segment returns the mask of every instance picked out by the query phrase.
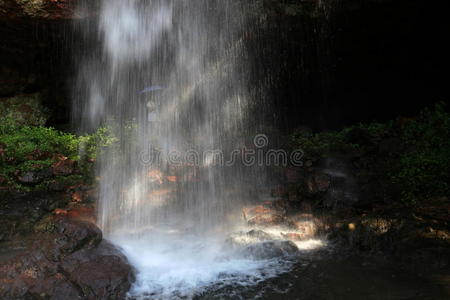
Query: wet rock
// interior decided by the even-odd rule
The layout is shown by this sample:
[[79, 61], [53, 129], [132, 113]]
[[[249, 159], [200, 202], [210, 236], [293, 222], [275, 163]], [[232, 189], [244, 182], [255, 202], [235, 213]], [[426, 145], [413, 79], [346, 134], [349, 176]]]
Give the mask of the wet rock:
[[247, 236], [258, 240], [260, 241], [271, 240], [272, 238], [273, 237], [269, 234], [261, 230], [255, 230], [255, 229], [246, 233]]
[[37, 233], [33, 238], [27, 251], [0, 265], [0, 298], [5, 299], [23, 298], [28, 299], [42, 298], [57, 299], [124, 299], [133, 279], [133, 272], [125, 257], [109, 243], [102, 240], [102, 233], [93, 223], [85, 222], [60, 214], [54, 217], [50, 217], [39, 224]]
[[329, 175], [328, 174], [316, 172], [309, 177], [307, 183], [308, 191], [311, 193], [327, 192], [331, 185], [331, 179]]
[[39, 149], [37, 149], [33, 151], [26, 155], [26, 158], [29, 160], [43, 160], [48, 159], [52, 157], [52, 155], [51, 153], [47, 151], [43, 151]]
[[33, 230], [34, 225], [42, 219], [46, 215], [58, 207], [63, 207], [67, 205], [67, 200], [62, 193], [37, 192], [29, 193], [3, 192], [0, 196], [0, 229], [4, 234], [2, 240], [9, 240], [30, 234]]
[[297, 246], [291, 241], [281, 241], [274, 240], [270, 241], [266, 241], [250, 245], [244, 248], [240, 253], [245, 257], [258, 260], [268, 259], [290, 255], [297, 253], [299, 251]]
[[256, 205], [258, 206], [244, 207], [243, 212], [243, 218], [247, 221], [249, 225], [266, 226], [270, 226], [282, 224], [285, 220], [284, 211], [278, 208], [272, 206], [266, 205]]
[[271, 226], [283, 224], [285, 220], [284, 216], [276, 214], [262, 214], [254, 217], [248, 220], [248, 224], [250, 225], [265, 226]]
[[58, 176], [65, 176], [70, 175], [73, 173], [75, 165], [75, 161], [62, 156], [58, 159], [60, 160], [56, 162], [52, 165], [53, 175]]
[[41, 182], [46, 179], [50, 178], [52, 175], [52, 169], [50, 168], [45, 168], [45, 169], [34, 171], [29, 171], [18, 177], [18, 181], [25, 184], [36, 184]]
[[314, 236], [317, 232], [317, 228], [314, 222], [312, 221], [305, 221], [301, 220], [299, 221], [293, 221], [292, 223], [294, 228], [304, 235], [308, 237], [310, 237]]
[[91, 205], [76, 205], [67, 210], [59, 211], [55, 210], [54, 213], [57, 214], [64, 214], [71, 218], [87, 222], [95, 223], [96, 221], [96, 216], [97, 216], [95, 208]]
[[270, 240], [273, 240], [273, 237], [269, 234], [261, 230], [256, 229], [246, 232], [238, 232], [231, 235], [225, 240], [225, 248], [228, 250], [234, 250], [241, 249], [246, 246], [253, 243], [257, 243]]
[[69, 194], [72, 201], [80, 203], [81, 202], [86, 203], [90, 203], [95, 202], [98, 198], [98, 190], [94, 187], [89, 185], [83, 184], [75, 184], [77, 185], [69, 186], [67, 189], [67, 193]]
[[302, 169], [298, 168], [287, 168], [285, 172], [287, 183], [296, 183], [303, 179], [304, 175], [303, 174]]
[[287, 232], [289, 233], [281, 233], [281, 236], [285, 239], [292, 241], [298, 241], [303, 240], [308, 237], [307, 236], [307, 235], [303, 233], [291, 232]]

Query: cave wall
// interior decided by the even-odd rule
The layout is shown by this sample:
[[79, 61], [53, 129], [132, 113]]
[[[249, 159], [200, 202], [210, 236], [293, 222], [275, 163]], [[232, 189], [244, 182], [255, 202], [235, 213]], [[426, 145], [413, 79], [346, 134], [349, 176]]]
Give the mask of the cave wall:
[[265, 66], [259, 75], [272, 74], [277, 80], [270, 89], [280, 127], [288, 131], [299, 126], [307, 126], [317, 130], [336, 129], [359, 122], [382, 121], [400, 116], [414, 116], [422, 108], [438, 101], [448, 101], [450, 93], [446, 80], [449, 64], [450, 36], [448, 32], [450, 21], [447, 16], [449, 1], [439, 0], [431, 2], [424, 0], [367, 0], [363, 1], [343, 0], [325, 1], [268, 1], [272, 14], [268, 18], [269, 26], [262, 45], [270, 55], [256, 55]]
[[[299, 126], [306, 126], [315, 130], [336, 129], [351, 124], [376, 120], [381, 121], [401, 115], [414, 115], [423, 107], [437, 101], [446, 101], [450, 95], [446, 82], [450, 37], [447, 33], [450, 21], [446, 15], [449, 4], [444, 0], [429, 1], [419, 0], [252, 0], [261, 4], [260, 21], [247, 32], [249, 56], [251, 60], [254, 85], [264, 85], [265, 96], [271, 103], [271, 109], [266, 110], [267, 118], [276, 123], [278, 127], [288, 132]], [[0, 98], [30, 93], [39, 93], [43, 102], [51, 112], [49, 124], [57, 126], [68, 123], [70, 116], [70, 96], [74, 73], [72, 53], [79, 46], [71, 22], [77, 18], [85, 18], [94, 13], [98, 1], [85, 1], [87, 7], [81, 15], [73, 9], [80, 0], [38, 0], [32, 1], [10, 0], [0, 0]]]
[[[83, 18], [90, 16], [84, 12], [90, 10], [75, 10], [76, 6], [83, 0], [34, 0], [30, 1], [16, 0], [0, 0], [0, 101], [6, 101], [10, 98], [18, 96], [24, 99], [38, 97], [48, 113], [48, 125], [60, 127], [68, 123], [70, 115], [71, 79], [74, 73], [72, 53], [78, 39], [74, 33], [72, 23], [74, 19]], [[95, 6], [89, 5], [91, 14], [95, 12]], [[87, 1], [87, 3], [98, 3], [98, 1]]]
[[11, 22], [0, 21], [2, 38], [0, 44], [0, 98], [5, 99], [19, 95], [24, 96], [38, 94], [41, 102], [47, 109], [49, 113], [49, 123], [53, 125], [65, 123], [69, 116], [70, 89], [67, 81], [71, 74], [70, 57], [70, 47], [63, 41], [64, 31], [69, 24], [62, 22], [55, 24], [38, 21], [24, 22]]

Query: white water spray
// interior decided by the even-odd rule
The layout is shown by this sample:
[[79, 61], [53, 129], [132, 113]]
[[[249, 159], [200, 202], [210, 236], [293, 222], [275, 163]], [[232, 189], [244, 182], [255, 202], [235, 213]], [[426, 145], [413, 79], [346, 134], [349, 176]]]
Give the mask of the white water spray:
[[[84, 129], [93, 129], [106, 124], [110, 126], [120, 141], [120, 145], [104, 154], [99, 161], [100, 190], [99, 223], [106, 237], [121, 247], [138, 270], [138, 277], [130, 295], [139, 298], [160, 298], [189, 297], [213, 284], [235, 281], [257, 282], [272, 273], [262, 268], [275, 262], [259, 261], [237, 257], [223, 249], [223, 242], [227, 234], [240, 224], [241, 204], [248, 198], [251, 182], [239, 166], [215, 167], [212, 156], [201, 157], [197, 163], [182, 161], [176, 164], [161, 160], [155, 160], [156, 155], [171, 153], [214, 153], [218, 149], [223, 151], [238, 147], [247, 133], [247, 122], [254, 122], [248, 114], [248, 69], [243, 40], [247, 26], [248, 2], [224, 0], [151, 0], [103, 0], [98, 17], [83, 24], [81, 29], [90, 48], [82, 54], [74, 110], [78, 115]], [[152, 154], [152, 160], [143, 160], [143, 154]]]

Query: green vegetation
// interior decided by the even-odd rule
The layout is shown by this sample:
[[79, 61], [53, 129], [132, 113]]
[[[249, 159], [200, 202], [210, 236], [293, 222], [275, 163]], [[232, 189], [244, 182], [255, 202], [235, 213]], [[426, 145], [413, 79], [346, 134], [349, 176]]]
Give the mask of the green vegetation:
[[21, 95], [10, 98], [1, 99], [0, 104], [0, 133], [4, 134], [4, 131], [13, 129], [18, 125], [43, 126], [47, 119], [48, 112], [40, 103], [40, 94], [32, 94], [30, 95]]
[[[90, 183], [93, 178], [93, 162], [96, 158], [99, 149], [110, 146], [117, 141], [107, 128], [101, 128], [91, 135], [79, 136], [69, 133], [62, 132], [50, 127], [24, 125], [21, 120], [15, 119], [11, 115], [3, 116], [0, 125], [0, 186], [10, 189], [26, 191], [35, 190], [45, 190], [52, 184], [58, 183], [70, 185], [76, 183]], [[52, 168], [57, 162], [64, 160], [73, 161], [73, 170], [62, 176], [53, 173]], [[19, 178], [30, 173], [28, 182]]]
[[291, 145], [304, 151], [306, 160], [317, 161], [335, 154], [342, 154], [349, 157], [357, 174], [357, 178], [363, 191], [369, 194], [374, 201], [401, 201], [407, 204], [414, 204], [421, 200], [442, 196], [447, 196], [450, 192], [450, 114], [445, 111], [444, 103], [439, 103], [432, 109], [424, 109], [417, 118], [412, 119], [400, 118], [394, 122], [362, 124], [348, 128], [338, 132], [326, 132], [314, 134], [307, 134], [300, 132], [294, 133], [291, 137]]

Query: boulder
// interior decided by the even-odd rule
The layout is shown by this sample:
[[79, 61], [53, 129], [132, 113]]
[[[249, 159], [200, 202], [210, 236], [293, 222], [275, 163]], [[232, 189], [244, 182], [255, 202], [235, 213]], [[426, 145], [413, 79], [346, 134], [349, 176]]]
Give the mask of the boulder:
[[113, 245], [102, 239], [101, 231], [92, 223], [75, 219], [63, 214], [47, 218], [36, 227], [37, 232], [26, 251], [0, 265], [0, 299], [7, 299], [23, 298], [28, 299], [115, 299], [124, 299], [134, 277], [132, 269], [125, 258]]
[[16, 239], [23, 239], [23, 237], [33, 233], [34, 227], [43, 217], [58, 207], [65, 207], [67, 204], [67, 198], [62, 193], [38, 192], [22, 193], [18, 192], [0, 191], [0, 230], [3, 234], [0, 234], [0, 242], [9, 241]]
[[244, 247], [248, 245], [253, 243], [257, 243], [275, 239], [271, 235], [261, 230], [254, 229], [247, 232], [243, 232], [243, 231], [231, 234], [225, 241], [225, 250], [240, 250]]
[[260, 230], [256, 230], [254, 229], [246, 233], [247, 236], [258, 240], [261, 241], [269, 240], [273, 239], [272, 236], [264, 231]]
[[299, 250], [297, 246], [293, 242], [289, 241], [277, 240], [272, 240], [270, 241], [266, 241], [250, 245], [246, 247], [241, 251], [241, 255], [247, 258], [258, 260], [271, 259], [273, 258], [296, 254]]

